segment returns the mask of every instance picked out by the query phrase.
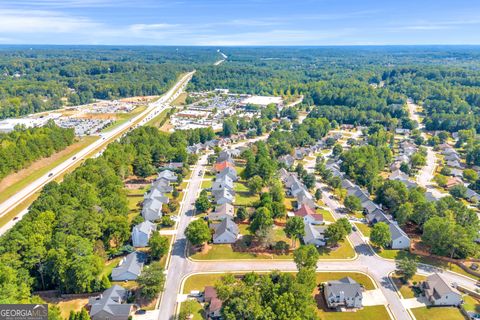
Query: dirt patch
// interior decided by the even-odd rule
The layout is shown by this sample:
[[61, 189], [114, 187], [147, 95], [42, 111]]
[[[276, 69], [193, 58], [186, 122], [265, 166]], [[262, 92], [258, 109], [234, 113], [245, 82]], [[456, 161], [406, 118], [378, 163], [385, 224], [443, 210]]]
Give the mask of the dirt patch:
[[93, 119], [112, 120], [117, 120], [118, 117], [117, 114], [107, 113], [87, 113], [85, 114], [81, 114], [77, 116], [77, 118], [88, 119]]

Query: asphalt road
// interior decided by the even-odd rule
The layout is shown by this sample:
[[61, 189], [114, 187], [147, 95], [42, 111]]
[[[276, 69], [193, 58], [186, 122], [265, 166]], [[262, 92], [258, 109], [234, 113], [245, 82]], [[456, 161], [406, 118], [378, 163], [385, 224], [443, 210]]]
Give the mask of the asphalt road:
[[[33, 182], [2, 203], [0, 205], [0, 216], [2, 216], [15, 208], [19, 204], [39, 190], [45, 185], [79, 162], [83, 160], [91, 153], [100, 148], [105, 146], [114, 141], [130, 129], [144, 124], [168, 107], [170, 102], [178, 96], [188, 83], [195, 71], [192, 71], [181, 78], [168, 92], [163, 95], [156, 101], [152, 103], [141, 113], [129, 121], [107, 132], [101, 134], [101, 138], [83, 149], [69, 159], [58, 165], [48, 173]], [[16, 220], [12, 220], [0, 228], [0, 235], [6, 232], [29, 211], [23, 209]]]

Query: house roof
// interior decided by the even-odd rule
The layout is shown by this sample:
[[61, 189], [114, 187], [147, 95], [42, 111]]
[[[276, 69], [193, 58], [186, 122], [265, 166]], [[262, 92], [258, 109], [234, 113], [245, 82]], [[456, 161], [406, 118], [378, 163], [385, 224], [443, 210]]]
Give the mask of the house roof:
[[149, 235], [151, 232], [156, 230], [156, 225], [153, 223], [149, 221], [143, 221], [143, 222], [133, 227], [133, 231], [136, 232], [140, 232]]
[[93, 316], [102, 311], [103, 311], [114, 316], [123, 316], [128, 317], [132, 309], [133, 305], [131, 304], [122, 304], [123, 301], [126, 301], [127, 297], [127, 290], [122, 287], [118, 285], [114, 285], [103, 292], [100, 296], [89, 299], [89, 304], [91, 307], [90, 312], [90, 316]]
[[233, 190], [233, 185], [234, 187], [233, 180], [233, 179], [227, 175], [225, 175], [221, 177], [217, 177], [212, 186], [212, 190], [220, 190], [224, 188], [229, 188], [227, 189]]
[[222, 220], [219, 224], [215, 226], [215, 232], [213, 236], [213, 240], [225, 233], [231, 234], [230, 235], [235, 238], [237, 237], [239, 233], [239, 229], [237, 225], [229, 218]]
[[321, 214], [317, 214], [316, 211], [309, 206], [305, 204], [302, 204], [300, 208], [294, 212], [295, 216], [303, 217], [307, 216], [307, 215], [312, 217], [317, 221], [323, 221], [323, 215]]
[[234, 198], [234, 196], [232, 192], [226, 188], [223, 188], [223, 189], [212, 192], [218, 204], [219, 200], [220, 200], [224, 198], [228, 200], [233, 202]]
[[325, 241], [324, 238], [324, 234], [326, 227], [322, 226], [314, 225], [307, 222], [304, 222], [304, 228], [305, 234], [303, 237], [305, 243], [310, 242], [314, 240], [318, 240]]
[[395, 180], [404, 181], [408, 180], [408, 175], [403, 172], [402, 171], [397, 169], [390, 174], [389, 179], [390, 180]]
[[218, 172], [220, 172], [224, 170], [225, 168], [230, 167], [234, 168], [233, 164], [227, 161], [221, 161], [223, 162], [216, 163], [214, 166], [214, 170]]
[[341, 296], [343, 295], [345, 299], [348, 298], [354, 298], [362, 295], [362, 287], [356, 281], [349, 277], [345, 277], [341, 279], [333, 281], [329, 281], [325, 287], [327, 297], [328, 296]]
[[227, 176], [230, 177], [232, 180], [237, 178], [237, 173], [235, 169], [231, 167], [228, 167], [224, 169], [216, 175], [217, 179], [220, 178], [224, 178], [222, 177]]
[[426, 282], [425, 280], [426, 291], [430, 294], [428, 295], [432, 296], [437, 299], [444, 295], [454, 293], [458, 294], [458, 291], [450, 286], [448, 282], [440, 274], [436, 273], [427, 277]]
[[391, 222], [389, 223], [389, 227], [391, 235], [391, 239], [394, 240], [404, 237], [409, 238], [407, 234], [400, 228], [397, 223]]
[[113, 269], [111, 274], [112, 280], [128, 272], [133, 274], [139, 276], [143, 268], [144, 263], [146, 259], [146, 254], [142, 252], [136, 251], [129, 254], [121, 260], [120, 265]]
[[177, 176], [176, 175], [173, 171], [169, 170], [163, 170], [165, 171], [161, 171], [158, 175], [158, 178], [161, 179], [165, 179], [169, 181], [175, 181], [177, 180]]

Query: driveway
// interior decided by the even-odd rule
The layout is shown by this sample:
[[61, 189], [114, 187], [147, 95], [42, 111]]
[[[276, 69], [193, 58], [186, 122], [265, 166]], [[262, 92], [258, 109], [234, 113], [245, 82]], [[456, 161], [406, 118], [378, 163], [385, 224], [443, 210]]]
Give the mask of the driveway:
[[387, 305], [387, 301], [381, 289], [376, 289], [374, 290], [368, 290], [363, 292], [363, 298], [362, 302], [364, 306], [386, 305]]
[[409, 309], [423, 307], [429, 305], [428, 300], [424, 297], [417, 297], [415, 298], [405, 299], [401, 299], [402, 303], [403, 304], [405, 308]]

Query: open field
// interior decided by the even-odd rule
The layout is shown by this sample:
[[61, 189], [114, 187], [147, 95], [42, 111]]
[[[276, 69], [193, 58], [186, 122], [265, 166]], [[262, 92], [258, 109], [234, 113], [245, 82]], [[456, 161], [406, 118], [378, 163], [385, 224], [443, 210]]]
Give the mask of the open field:
[[65, 161], [84, 148], [98, 139], [95, 135], [82, 138], [77, 142], [58, 152], [47, 158], [40, 159], [34, 162], [28, 167], [17, 172], [9, 175], [0, 181], [0, 202], [4, 201], [34, 181], [47, 173], [61, 163]]
[[465, 317], [461, 313], [459, 309], [454, 307], [434, 307], [430, 308], [426, 307], [421, 307], [419, 308], [415, 308], [411, 309], [412, 312], [417, 320], [465, 320]]

